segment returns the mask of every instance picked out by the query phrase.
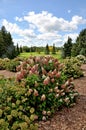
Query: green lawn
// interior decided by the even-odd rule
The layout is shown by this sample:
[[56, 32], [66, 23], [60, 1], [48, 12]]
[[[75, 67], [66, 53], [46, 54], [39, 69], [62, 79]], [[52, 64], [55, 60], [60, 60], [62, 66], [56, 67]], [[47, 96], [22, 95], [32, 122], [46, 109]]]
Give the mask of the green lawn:
[[[22, 57], [27, 58], [31, 56], [45, 56], [44, 52], [40, 52], [40, 54], [36, 52], [24, 52], [20, 54], [19, 57]], [[49, 54], [52, 56], [60, 60], [62, 60], [61, 55], [61, 51], [59, 51], [55, 54]]]

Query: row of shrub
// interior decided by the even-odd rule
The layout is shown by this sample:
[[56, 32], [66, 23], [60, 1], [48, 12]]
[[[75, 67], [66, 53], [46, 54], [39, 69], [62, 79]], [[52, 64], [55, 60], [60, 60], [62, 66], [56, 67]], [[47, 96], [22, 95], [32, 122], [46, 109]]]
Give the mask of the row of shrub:
[[[72, 77], [71, 76], [75, 78], [82, 76], [81, 71], [81, 69], [79, 73], [81, 74], [77, 74], [76, 70], [77, 72], [77, 68], [79, 71], [79, 66], [80, 68], [81, 64], [86, 63], [86, 57], [82, 55], [77, 55], [79, 56], [69, 59], [71, 58], [66, 58], [66, 60], [63, 60], [63, 62], [65, 65], [65, 69], [64, 70], [67, 75], [68, 73], [68, 76]], [[9, 58], [0, 59], [0, 70], [4, 70], [5, 69], [11, 71], [16, 72], [16, 67], [25, 59], [23, 58], [18, 57], [12, 60], [8, 59]], [[70, 70], [70, 74], [69, 72]]]

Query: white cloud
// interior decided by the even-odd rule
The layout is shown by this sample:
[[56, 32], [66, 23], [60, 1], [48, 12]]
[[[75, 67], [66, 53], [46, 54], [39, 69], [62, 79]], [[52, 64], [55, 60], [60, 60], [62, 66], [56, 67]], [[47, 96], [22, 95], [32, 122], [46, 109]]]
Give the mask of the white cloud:
[[35, 25], [33, 24], [29, 24], [29, 28], [32, 29], [36, 29]]
[[31, 12], [26, 16], [24, 16], [24, 20], [35, 25], [38, 29], [38, 31], [42, 33], [47, 32], [49, 32], [56, 31], [56, 27], [54, 26], [58, 26], [56, 24], [56, 17], [53, 17], [52, 14], [49, 13], [45, 11], [42, 11], [42, 13], [35, 14], [35, 12]]
[[23, 18], [20, 18], [16, 16], [15, 19], [17, 21], [22, 22], [23, 20]]
[[37, 14], [34, 12], [29, 12], [27, 16], [23, 16], [25, 17], [23, 19], [28, 22], [33, 24], [35, 24], [33, 25], [37, 27], [39, 32], [44, 33], [51, 32], [66, 31], [70, 31], [75, 30], [77, 29], [79, 24], [81, 24], [86, 23], [86, 19], [81, 18], [83, 17], [77, 16], [73, 16], [71, 20], [72, 21], [68, 21], [62, 18], [58, 18], [58, 17], [52, 15], [52, 14], [45, 11], [41, 11], [43, 12]]
[[15, 44], [16, 46], [18, 42], [19, 47], [20, 46], [31, 46], [31, 44], [32, 44], [30, 39], [26, 38], [20, 38], [16, 39], [17, 38], [13, 39], [13, 41]]
[[[29, 13], [23, 17], [20, 18], [16, 16], [15, 19], [15, 23], [8, 22], [6, 19], [3, 20], [2, 25], [4, 25], [9, 32], [13, 35], [17, 34], [16, 35], [20, 37], [16, 38], [14, 36], [14, 41], [18, 43], [23, 45], [27, 45], [31, 46], [32, 45], [36, 45], [45, 46], [47, 43], [52, 44], [54, 43], [59, 46], [63, 44], [67, 41], [69, 35], [73, 40], [74, 41], [78, 34], [73, 32], [77, 30], [79, 25], [84, 24], [86, 24], [86, 19], [84, 19], [81, 17], [77, 15], [73, 16], [71, 19], [71, 21], [68, 21], [62, 18], [59, 18], [55, 16], [52, 15], [54, 14], [49, 13], [46, 11], [42, 11], [41, 13], [37, 13], [37, 15], [34, 11]], [[22, 27], [20, 26], [22, 22], [26, 22], [24, 23], [28, 25], [28, 28], [26, 29], [22, 29]], [[64, 33], [64, 32], [66, 32], [65, 36]], [[19, 23], [17, 26], [18, 21]]]
[[46, 33], [40, 34], [36, 37], [40, 40], [47, 40], [45, 39], [50, 40], [51, 40], [54, 39], [52, 40], [56, 39], [61, 38], [61, 35], [59, 35], [55, 33], [48, 33], [50, 32]]
[[5, 18], [2, 22], [2, 25], [4, 25], [8, 31], [12, 33], [16, 33], [19, 34], [20, 33], [20, 29], [16, 23], [13, 23], [15, 24], [8, 22]]
[[8, 31], [12, 33], [13, 34], [19, 34], [17, 35], [30, 38], [34, 38], [35, 36], [35, 34], [33, 30], [29, 29], [23, 29], [25, 30], [21, 29], [20, 28], [15, 22], [14, 24], [9, 22], [5, 19], [4, 19], [2, 23], [2, 25], [4, 25]]
[[65, 43], [64, 42], [62, 39], [63, 38], [59, 39], [55, 39], [53, 42], [55, 45], [56, 46], [60, 47], [61, 46]]
[[76, 15], [72, 17], [72, 19], [71, 23], [76, 25], [81, 24], [86, 24], [86, 19], [84, 19], [81, 17]]
[[71, 42], [75, 42], [76, 39], [78, 35], [77, 33], [70, 33], [63, 36], [63, 43], [65, 43], [68, 39], [68, 37], [72, 38], [73, 41]]

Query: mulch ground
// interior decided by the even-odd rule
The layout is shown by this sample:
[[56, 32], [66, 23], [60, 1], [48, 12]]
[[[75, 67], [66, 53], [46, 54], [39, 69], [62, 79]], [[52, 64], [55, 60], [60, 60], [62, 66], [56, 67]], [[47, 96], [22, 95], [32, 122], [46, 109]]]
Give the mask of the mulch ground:
[[4, 78], [11, 78], [16, 76], [16, 73], [14, 72], [10, 72], [7, 70], [0, 70], [0, 76], [4, 76]]
[[[75, 88], [79, 93], [80, 94], [75, 105], [76, 106], [74, 106], [70, 108], [63, 108], [62, 110], [58, 111], [54, 114], [52, 118], [45, 122], [44, 121], [40, 121], [39, 124], [39, 130], [86, 130], [86, 63], [84, 66], [83, 64], [81, 68], [83, 71], [84, 75], [85, 76], [74, 80]], [[0, 75], [4, 75], [5, 78], [15, 77], [16, 75], [17, 74], [4, 70], [2, 71], [0, 71]]]

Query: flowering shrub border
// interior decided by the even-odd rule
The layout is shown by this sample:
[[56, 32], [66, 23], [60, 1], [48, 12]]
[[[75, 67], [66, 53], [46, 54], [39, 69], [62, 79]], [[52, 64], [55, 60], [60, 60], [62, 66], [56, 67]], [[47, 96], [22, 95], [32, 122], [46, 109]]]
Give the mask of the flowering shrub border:
[[73, 78], [71, 78], [67, 79], [67, 78], [62, 71], [62, 64], [59, 63], [58, 59], [53, 58], [53, 57], [48, 56], [46, 57], [31, 57], [23, 62], [17, 67], [17, 71], [19, 71], [18, 76], [17, 74], [16, 80], [11, 80], [13, 79], [8, 80], [0, 86], [0, 129], [3, 130], [3, 129], [10, 130], [14, 130], [18, 129], [23, 130], [36, 130], [37, 128], [36, 120], [41, 120], [45, 121], [54, 114], [56, 110], [62, 108], [60, 107], [66, 106], [68, 107], [73, 105], [76, 100], [77, 95], [79, 94], [74, 90]]

